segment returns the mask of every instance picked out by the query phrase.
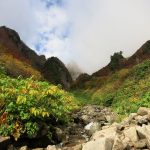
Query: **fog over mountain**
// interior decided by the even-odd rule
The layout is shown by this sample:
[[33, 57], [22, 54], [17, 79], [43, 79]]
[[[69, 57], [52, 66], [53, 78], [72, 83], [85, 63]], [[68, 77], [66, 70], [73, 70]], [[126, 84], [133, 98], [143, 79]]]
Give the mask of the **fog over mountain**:
[[150, 10], [149, 8], [150, 4], [149, 0], [76, 0], [12, 0], [14, 1], [6, 0], [1, 0], [0, 11], [0, 25], [5, 25], [16, 30], [20, 34], [22, 39], [32, 48], [36, 50], [40, 54], [45, 54], [46, 57], [53, 56], [57, 56], [66, 64], [71, 62], [75, 62], [83, 72], [91, 73], [106, 65], [109, 61], [112, 54], [117, 51], [123, 51], [125, 56], [127, 57], [131, 55], [145, 42], [150, 39]]

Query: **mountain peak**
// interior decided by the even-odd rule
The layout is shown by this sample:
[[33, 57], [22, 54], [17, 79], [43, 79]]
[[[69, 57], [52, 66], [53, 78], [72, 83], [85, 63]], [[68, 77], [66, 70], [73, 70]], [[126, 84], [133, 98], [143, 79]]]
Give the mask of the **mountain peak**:
[[[69, 72], [63, 63], [56, 57], [52, 57], [46, 60], [45, 56], [43, 55], [39, 56], [36, 52], [28, 47], [21, 39], [19, 35], [16, 31], [5, 26], [1, 26], [0, 29], [0, 55], [0, 63], [4, 61], [5, 66], [7, 66], [8, 74], [16, 76], [21, 75], [25, 77], [29, 77], [29, 76], [37, 74], [41, 74], [46, 79], [50, 82], [57, 84], [61, 84], [67, 89], [69, 89], [71, 82], [72, 84], [72, 79], [70, 74]], [[59, 76], [59, 78], [55, 78]]]

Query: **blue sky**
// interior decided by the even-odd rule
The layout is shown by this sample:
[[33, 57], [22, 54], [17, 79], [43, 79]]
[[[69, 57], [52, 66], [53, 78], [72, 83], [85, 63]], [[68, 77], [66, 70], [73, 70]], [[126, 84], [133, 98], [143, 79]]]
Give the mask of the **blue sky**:
[[26, 43], [40, 54], [45, 54], [47, 58], [53, 56], [57, 56], [66, 64], [74, 61], [85, 72], [91, 73], [99, 69], [104, 66], [110, 61], [110, 57], [114, 52], [122, 50], [125, 56], [127, 57], [131, 55], [145, 42], [150, 39], [150, 8], [149, 10], [150, 0], [1, 0], [0, 11], [0, 25], [5, 25], [16, 30], [20, 35], [23, 40]]

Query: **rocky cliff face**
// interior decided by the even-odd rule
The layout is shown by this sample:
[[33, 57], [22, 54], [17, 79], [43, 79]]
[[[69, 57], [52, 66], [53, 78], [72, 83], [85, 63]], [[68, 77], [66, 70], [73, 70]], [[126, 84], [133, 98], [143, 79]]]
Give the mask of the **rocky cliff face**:
[[15, 58], [20, 59], [18, 60], [24, 61], [31, 65], [33, 67], [39, 70], [40, 69], [42, 68], [46, 60], [44, 55], [41, 56], [37, 55], [34, 51], [29, 48], [20, 38], [17, 32], [4, 26], [3, 26], [1, 27], [0, 28], [0, 44], [3, 48], [4, 51], [2, 52], [10, 54]]
[[20, 38], [17, 32], [4, 26], [0, 27], [0, 63], [4, 64], [7, 70], [8, 74], [15, 77], [21, 75], [24, 77], [29, 77], [32, 75], [36, 76], [36, 79], [42, 79], [44, 78], [50, 82], [54, 83], [55, 84], [62, 84], [63, 88], [69, 89], [72, 82], [72, 80], [71, 76], [69, 72], [65, 66], [58, 58], [54, 57], [50, 58], [46, 60], [45, 56], [43, 55], [39, 56], [36, 52], [29, 48]]
[[72, 78], [69, 72], [63, 63], [56, 57], [52, 57], [48, 59], [47, 60], [44, 65], [43, 70], [43, 72], [42, 72], [44, 76], [44, 78], [48, 80], [48, 81], [52, 81], [52, 83], [56, 84], [60, 84], [64, 86], [67, 89], [69, 89], [71, 85], [72, 81]]

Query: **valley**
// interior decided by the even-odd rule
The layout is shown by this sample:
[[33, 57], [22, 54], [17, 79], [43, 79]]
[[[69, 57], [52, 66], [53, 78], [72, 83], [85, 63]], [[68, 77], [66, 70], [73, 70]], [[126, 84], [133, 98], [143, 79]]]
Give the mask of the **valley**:
[[63, 62], [56, 57], [51, 57], [46, 59], [44, 55], [39, 56], [21, 40], [17, 32], [2, 25], [0, 28], [0, 150], [67, 150], [130, 150], [150, 149], [150, 75], [150, 41], [148, 41], [142, 46], [129, 58], [124, 58], [121, 51], [113, 54], [110, 58], [110, 63], [106, 66], [98, 71], [90, 75], [83, 73], [75, 80], [72, 79], [71, 74]]

